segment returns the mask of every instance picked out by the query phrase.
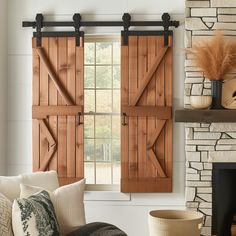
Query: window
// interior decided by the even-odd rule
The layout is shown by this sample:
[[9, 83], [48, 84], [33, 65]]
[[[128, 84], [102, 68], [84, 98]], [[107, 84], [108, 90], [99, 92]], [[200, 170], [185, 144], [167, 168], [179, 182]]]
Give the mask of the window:
[[109, 189], [120, 184], [120, 37], [107, 36], [101, 37], [89, 36], [91, 37], [85, 37], [85, 42], [84, 49], [85, 53], [84, 62], [84, 96], [85, 100], [84, 105], [84, 148], [85, 176], [88, 187], [91, 186], [93, 190], [95, 186]]

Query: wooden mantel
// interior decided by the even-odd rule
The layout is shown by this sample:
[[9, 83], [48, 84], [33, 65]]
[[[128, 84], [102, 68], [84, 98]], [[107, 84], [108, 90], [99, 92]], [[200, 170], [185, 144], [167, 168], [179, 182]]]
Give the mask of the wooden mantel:
[[203, 123], [220, 122], [224, 123], [229, 122], [236, 122], [236, 110], [223, 109], [219, 110], [215, 110], [211, 109], [207, 110], [196, 110], [186, 109], [182, 109], [180, 110], [175, 110], [175, 122], [199, 122]]

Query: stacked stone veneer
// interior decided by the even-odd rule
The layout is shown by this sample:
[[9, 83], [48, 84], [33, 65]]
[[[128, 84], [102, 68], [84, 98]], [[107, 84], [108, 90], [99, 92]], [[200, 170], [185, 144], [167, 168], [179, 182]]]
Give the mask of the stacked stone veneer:
[[[186, 123], [185, 127], [186, 139], [186, 204], [187, 208], [200, 211], [205, 214], [204, 225], [201, 235], [211, 235], [212, 198], [212, 162], [236, 162], [236, 123], [230, 124], [221, 124], [213, 123], [209, 124], [201, 123]], [[236, 0], [202, 0], [200, 1], [192, 0], [186, 2], [186, 19], [185, 24], [186, 28], [185, 35], [185, 44], [186, 48], [190, 47], [200, 40], [208, 38], [213, 34], [214, 30], [221, 30], [225, 35], [234, 36], [236, 41]], [[203, 76], [203, 73], [197, 68], [194, 65], [191, 55], [186, 55], [185, 66], [185, 108], [190, 108], [189, 99], [189, 95], [207, 95], [211, 94], [211, 84], [209, 80]]]

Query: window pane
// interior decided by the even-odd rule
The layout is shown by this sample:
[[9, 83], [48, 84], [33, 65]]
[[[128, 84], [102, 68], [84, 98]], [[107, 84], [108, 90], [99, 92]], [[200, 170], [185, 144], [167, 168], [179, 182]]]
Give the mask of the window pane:
[[120, 88], [120, 66], [113, 66], [113, 88]]
[[113, 112], [120, 112], [120, 90], [113, 90]]
[[84, 118], [84, 134], [85, 138], [94, 138], [94, 116], [90, 115], [85, 115]]
[[120, 140], [116, 139], [113, 139], [112, 142], [112, 158], [113, 162], [119, 162], [120, 160]]
[[113, 177], [112, 175], [113, 179], [113, 184], [120, 184], [121, 172], [121, 167], [120, 162], [117, 162], [113, 163]]
[[85, 58], [84, 63], [87, 64], [95, 64], [95, 43], [85, 43], [84, 49], [85, 51]]
[[96, 116], [95, 119], [95, 137], [98, 138], [111, 138], [111, 116]]
[[96, 69], [96, 87], [99, 88], [112, 88], [112, 67], [110, 66], [97, 66]]
[[96, 93], [96, 112], [101, 113], [107, 113], [112, 112], [112, 99], [111, 94], [112, 96], [112, 90], [97, 90]]
[[111, 184], [111, 163], [96, 163], [96, 183], [99, 184]]
[[94, 171], [95, 171], [94, 163], [92, 162], [85, 162], [84, 165], [85, 172], [86, 184], [95, 184], [95, 175]]
[[118, 41], [117, 43], [113, 43], [113, 64], [120, 64], [120, 44]]
[[[88, 113], [92, 112], [94, 114], [85, 114], [84, 119], [84, 147], [85, 175], [87, 184], [120, 184], [120, 124], [121, 120], [120, 113], [120, 41], [115, 42], [112, 40], [107, 39], [103, 41], [97, 38], [91, 43], [92, 37], [89, 42], [85, 42], [85, 49], [84, 84], [84, 112]], [[113, 114], [111, 113], [117, 113], [120, 115]]]
[[85, 139], [84, 142], [84, 151], [85, 159], [83, 160], [88, 161], [94, 161], [94, 139]]
[[84, 101], [85, 99], [84, 104], [84, 110], [86, 113], [91, 112], [95, 112], [95, 91], [93, 90], [84, 90]]
[[100, 162], [104, 161], [102, 162], [111, 162], [111, 139], [98, 139], [96, 140], [96, 144], [95, 151], [96, 161]]
[[95, 70], [94, 66], [85, 66], [85, 70], [84, 74], [85, 72], [84, 79], [84, 87], [87, 88], [94, 88], [95, 86]]
[[96, 63], [99, 64], [112, 64], [112, 59], [111, 61], [112, 53], [112, 43], [107, 42], [104, 42], [100, 43], [96, 43]]
[[113, 116], [112, 119], [112, 138], [119, 139], [120, 139], [120, 125], [121, 119], [120, 121], [120, 116]]

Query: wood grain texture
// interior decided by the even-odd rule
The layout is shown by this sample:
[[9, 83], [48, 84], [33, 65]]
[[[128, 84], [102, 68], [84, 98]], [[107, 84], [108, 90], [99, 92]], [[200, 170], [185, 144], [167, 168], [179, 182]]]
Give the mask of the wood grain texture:
[[41, 48], [36, 48], [36, 40], [33, 38], [33, 104], [32, 108], [33, 126], [33, 171], [56, 170], [60, 179], [62, 179], [61, 183], [71, 183], [84, 177], [83, 156], [83, 117], [81, 117], [82, 124], [78, 125], [78, 112], [83, 113], [83, 104], [84, 100], [83, 95], [84, 57], [83, 40], [81, 37], [81, 47], [76, 47], [75, 38], [71, 37], [54, 37], [50, 38], [43, 38]]
[[[172, 96], [173, 92], [173, 45], [173, 37], [169, 35], [169, 45], [170, 49], [167, 53], [165, 59], [165, 103], [168, 107], [173, 105], [173, 100]], [[166, 124], [165, 129], [165, 159], [166, 173], [168, 177], [172, 176], [173, 168], [173, 164], [172, 166], [173, 160], [173, 120], [169, 119]]]
[[152, 149], [148, 151], [148, 154], [154, 166], [157, 171], [158, 175], [162, 178], [166, 177], [166, 174], [163, 169], [162, 166], [161, 166], [159, 161], [153, 150]]
[[[138, 37], [136, 36], [130, 36], [129, 39], [129, 94], [128, 92], [129, 98], [129, 104], [133, 100], [136, 93], [137, 93], [138, 83], [138, 63], [137, 65], [138, 59]], [[129, 133], [129, 177], [138, 177], [138, 155], [137, 148], [138, 150], [137, 137], [137, 128], [138, 122], [137, 117], [129, 117], [128, 121], [129, 125], [129, 130], [128, 135]]]
[[158, 128], [156, 128], [150, 132], [149, 137], [149, 139], [147, 143], [147, 149], [148, 149], [152, 148], [159, 137], [166, 123], [166, 120], [160, 120], [159, 122], [160, 124], [156, 127]]
[[[58, 173], [59, 177], [67, 177], [67, 117], [65, 116], [59, 116], [58, 119]], [[67, 62], [67, 38], [58, 38], [58, 73], [60, 84], [65, 88], [66, 88], [67, 82], [67, 71], [68, 67]], [[66, 103], [64, 99], [60, 96], [58, 96], [58, 105], [66, 105]]]
[[[123, 106], [128, 106], [129, 102], [129, 93], [128, 95], [129, 89], [129, 47], [127, 46], [121, 46], [121, 56], [122, 54], [121, 63], [121, 106], [121, 111], [123, 108]], [[121, 128], [121, 174], [122, 178], [128, 178], [129, 174], [129, 129], [128, 125], [122, 125]]]
[[48, 51], [44, 51], [46, 50], [42, 48], [36, 48], [36, 50], [39, 56], [41, 61], [43, 62], [45, 69], [49, 75], [50, 77], [53, 81], [55, 86], [67, 104], [68, 105], [73, 105], [73, 101], [72, 100], [68, 94], [65, 88], [60, 82], [56, 73], [52, 66], [50, 61], [47, 56]]
[[[47, 106], [49, 101], [48, 97], [49, 87], [49, 81], [47, 69], [45, 65], [42, 62], [40, 58], [40, 86], [39, 90], [40, 98], [39, 96], [40, 101], [40, 105]], [[43, 163], [45, 158], [46, 153], [47, 153], [49, 148], [47, 138], [44, 134], [40, 132], [40, 169], [41, 167], [41, 163]], [[49, 39], [47, 38], [43, 38], [42, 41], [42, 46], [44, 49], [45, 53], [47, 53], [48, 55]], [[46, 124], [48, 124], [48, 120], [45, 120]]]
[[131, 178], [127, 179], [121, 179], [121, 191], [123, 192], [142, 193], [156, 193], [158, 188], [158, 192], [171, 192], [172, 190], [171, 186], [172, 184], [172, 179], [170, 178]]
[[[171, 86], [172, 80], [172, 60], [166, 58], [168, 54], [169, 50], [172, 51], [172, 44], [165, 48], [162, 36], [135, 36], [129, 36], [128, 54], [126, 50], [121, 51], [121, 66], [129, 65], [122, 69], [121, 80], [122, 89], [121, 94], [121, 113], [126, 115], [127, 124], [123, 126], [121, 130], [122, 143], [122, 164], [121, 187], [121, 192], [169, 192], [172, 190], [172, 141], [170, 140], [172, 133], [172, 126], [167, 127], [167, 123], [172, 124], [172, 89], [166, 87]], [[166, 158], [166, 153], [168, 153], [168, 161]], [[166, 135], [167, 129], [170, 135]], [[168, 83], [166, 80], [166, 75], [168, 78]], [[171, 150], [167, 152], [167, 147]], [[168, 100], [165, 96], [168, 95]]]
[[[84, 104], [84, 46], [83, 48], [84, 39], [81, 37], [80, 47], [76, 47], [76, 104], [79, 105], [83, 106]], [[84, 174], [84, 125], [84, 121], [82, 116], [81, 119], [82, 124], [80, 125], [76, 124], [76, 177], [79, 178], [83, 178]]]
[[[36, 106], [40, 106], [39, 102], [40, 82], [40, 60], [35, 48], [36, 48], [36, 40], [34, 37], [32, 40], [32, 51], [33, 49], [32, 56], [33, 71], [32, 92], [32, 104]], [[35, 171], [39, 170], [40, 166], [40, 130], [39, 124], [37, 120], [33, 119], [32, 122], [32, 149], [33, 167], [33, 171]]]
[[159, 65], [162, 61], [168, 49], [168, 47], [165, 47], [161, 49], [158, 55], [155, 59], [152, 65], [149, 70], [145, 74], [141, 84], [131, 103], [131, 105], [137, 105], [138, 102], [146, 88], [152, 78], [152, 77], [154, 73], [157, 69]]
[[58, 106], [54, 105], [50, 105], [48, 106], [32, 106], [32, 118], [35, 119], [44, 119], [50, 116], [67, 116], [65, 115], [72, 116], [77, 116], [79, 112], [83, 113], [83, 106], [63, 106], [65, 105]]
[[[58, 51], [58, 40], [55, 36], [55, 38], [49, 38], [49, 58], [52, 67], [55, 72], [56, 73], [57, 73], [57, 69], [58, 63], [57, 65]], [[56, 88], [51, 79], [49, 79], [49, 105], [52, 106], [57, 106], [57, 99], [58, 93]], [[55, 138], [57, 141], [57, 126], [58, 122], [57, 119], [57, 115], [55, 114], [56, 115], [49, 116], [49, 126], [51, 130], [52, 134]], [[56, 149], [50, 161], [49, 165], [49, 169], [57, 171], [57, 151]], [[32, 108], [32, 118], [34, 119], [37, 117], [34, 117], [34, 105]], [[39, 112], [39, 114], [42, 114], [44, 112]], [[47, 118], [46, 116], [42, 118], [44, 119]], [[55, 108], [52, 110], [56, 110]], [[41, 107], [43, 106], [38, 106]]]
[[[170, 69], [165, 67], [165, 58], [160, 64], [157, 70], [156, 75], [156, 106], [161, 106], [165, 107], [166, 106], [165, 101], [165, 69], [169, 70]], [[162, 131], [156, 143], [155, 148], [155, 153], [157, 157], [158, 157], [162, 167], [165, 168], [165, 130], [162, 130]], [[156, 40], [156, 55], [160, 52], [163, 47], [164, 43], [164, 38], [159, 36]], [[157, 116], [156, 119], [156, 128], [158, 128], [161, 124], [160, 125], [160, 121]], [[170, 119], [171, 117], [167, 118]]]
[[[156, 114], [151, 113], [150, 115], [147, 111], [146, 114], [148, 113], [147, 124], [147, 147], [148, 145], [148, 139], [152, 133], [155, 128], [155, 120], [160, 113], [161, 115], [162, 116], [158, 118], [161, 119], [169, 119], [167, 118], [161, 118], [164, 115], [160, 109], [160, 108], [164, 109], [161, 107], [154, 106], [156, 105], [156, 90], [155, 92], [156, 86], [156, 71], [155, 71], [149, 84], [147, 88], [147, 104], [146, 108], [150, 107], [150, 111], [157, 111]], [[148, 36], [147, 41], [148, 39], [148, 69], [152, 65], [156, 55], [156, 36]], [[147, 158], [147, 173], [148, 171], [150, 177], [155, 177], [157, 176], [157, 172], [151, 162], [150, 158]]]
[[55, 140], [53, 136], [46, 123], [46, 120], [39, 120], [39, 123], [41, 132], [47, 140], [49, 148], [48, 149], [45, 153], [43, 158], [41, 162], [40, 161], [40, 166], [39, 170], [42, 171], [46, 171], [49, 164], [56, 150], [56, 145], [57, 145]]
[[[172, 116], [172, 107], [158, 106], [122, 106], [121, 111], [121, 113], [125, 113], [128, 117], [155, 117], [155, 118], [163, 120], [164, 119], [170, 119]], [[155, 129], [155, 121], [153, 124]], [[155, 103], [155, 100], [154, 101]]]
[[[76, 177], [76, 117], [78, 116], [72, 116], [68, 115], [67, 118], [67, 177]], [[75, 66], [76, 60], [76, 50], [75, 52], [76, 45], [75, 38], [67, 38], [67, 57], [68, 62], [67, 79], [67, 92], [73, 104], [75, 104], [76, 96], [76, 80], [75, 82], [76, 74], [76, 70], [75, 72], [76, 64]]]
[[[146, 144], [147, 140], [146, 125], [146, 118], [145, 116], [143, 117], [138, 117], [138, 129], [137, 133], [138, 143], [137, 148], [138, 146], [138, 177], [145, 177], [147, 173], [146, 169], [147, 167], [146, 163], [147, 157]], [[145, 36], [140, 36], [138, 39], [138, 91], [141, 85], [142, 86], [144, 80], [145, 80], [144, 76], [148, 70], [147, 65], [147, 37]], [[146, 106], [147, 100], [147, 92], [148, 91], [144, 90], [141, 97], [140, 96], [139, 103], [137, 103], [141, 106]]]

